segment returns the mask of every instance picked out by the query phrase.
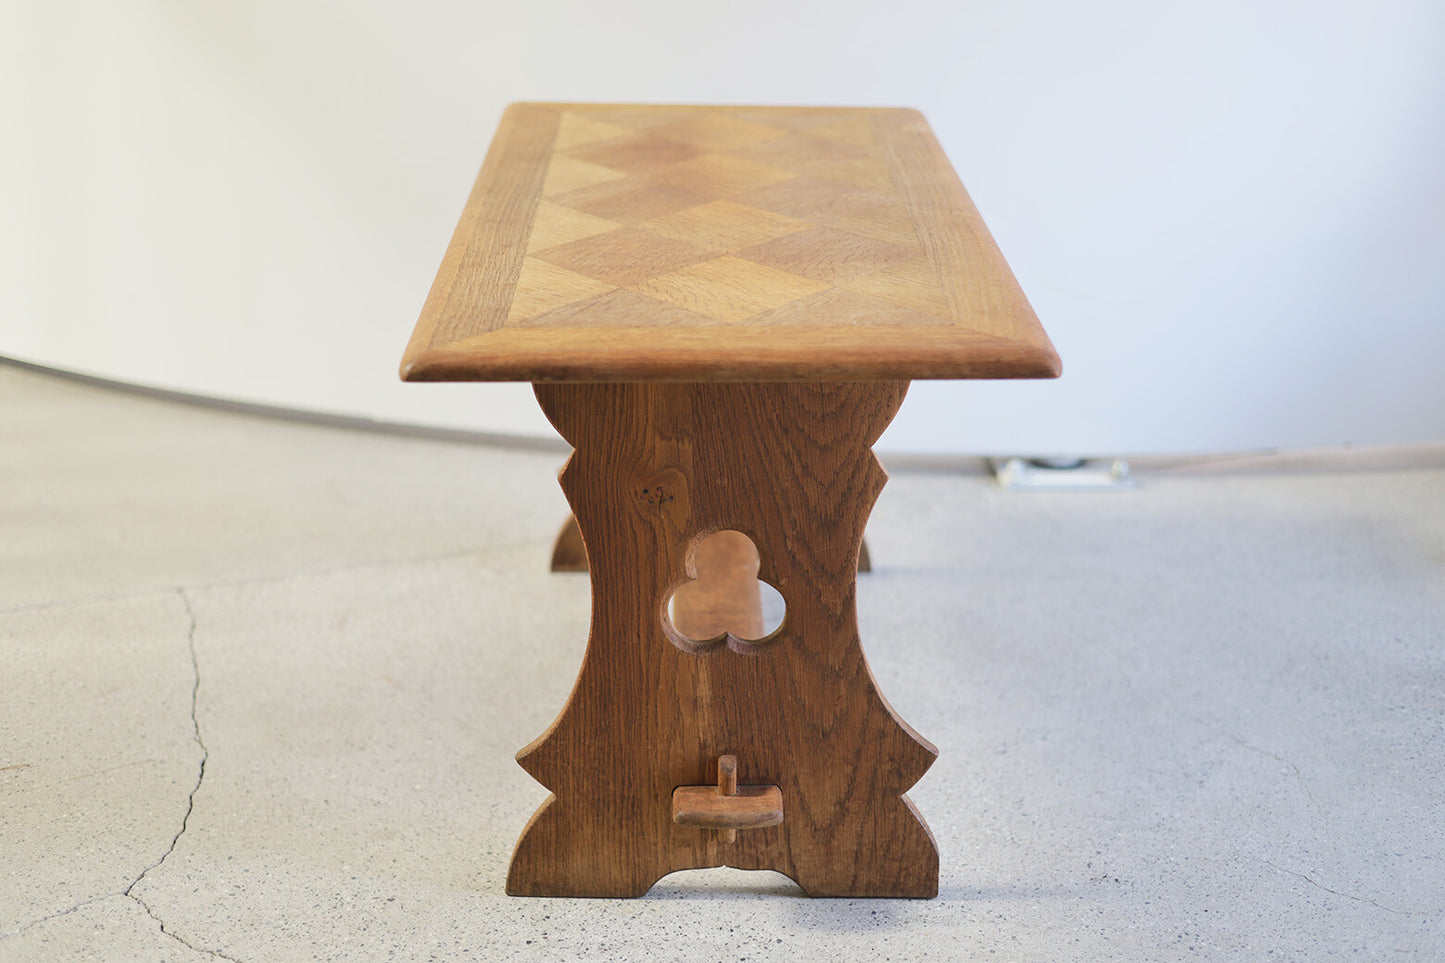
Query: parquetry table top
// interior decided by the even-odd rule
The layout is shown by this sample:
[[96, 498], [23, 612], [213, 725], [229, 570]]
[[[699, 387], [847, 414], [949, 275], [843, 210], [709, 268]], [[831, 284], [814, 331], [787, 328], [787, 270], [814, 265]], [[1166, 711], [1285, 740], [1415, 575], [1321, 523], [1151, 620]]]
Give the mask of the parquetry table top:
[[903, 109], [657, 106], [522, 103], [507, 109], [445, 256], [402, 363], [406, 380], [642, 381], [647, 380], [834, 380], [1047, 377], [1058, 375], [1059, 358], [921, 113]]

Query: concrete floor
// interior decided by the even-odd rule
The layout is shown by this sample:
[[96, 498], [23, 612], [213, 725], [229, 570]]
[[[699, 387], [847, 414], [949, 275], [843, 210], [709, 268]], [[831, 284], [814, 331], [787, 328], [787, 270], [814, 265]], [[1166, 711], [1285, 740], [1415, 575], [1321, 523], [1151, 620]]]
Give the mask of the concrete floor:
[[548, 574], [549, 544], [567, 508], [552, 478], [561, 455], [315, 427], [168, 403], [0, 366], [0, 960], [960, 960], [1445, 958], [1445, 446], [1343, 467], [1267, 459], [1144, 470], [1132, 494], [1008, 494], [976, 470], [895, 469], [868, 530], [876, 571], [860, 581], [862, 638], [884, 693], [942, 755], [911, 795], [932, 826], [942, 855], [941, 895], [934, 901], [808, 900], [778, 874], [723, 871], [676, 874], [637, 901], [515, 899], [502, 894], [508, 853], [544, 792], [511, 759], [562, 707], [580, 659], [589, 616], [586, 577]]

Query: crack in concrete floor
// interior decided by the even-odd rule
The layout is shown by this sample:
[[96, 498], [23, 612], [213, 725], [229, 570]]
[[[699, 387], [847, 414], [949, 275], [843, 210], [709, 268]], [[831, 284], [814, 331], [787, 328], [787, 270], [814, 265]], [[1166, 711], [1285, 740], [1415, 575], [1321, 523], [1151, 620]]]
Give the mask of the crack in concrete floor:
[[149, 874], [164, 864], [173, 853], [185, 833], [195, 806], [195, 798], [204, 781], [209, 752], [201, 734], [198, 715], [200, 684], [200, 673], [196, 642], [197, 621], [191, 601], [184, 587], [179, 587], [174, 590], [181, 600], [188, 618], [187, 647], [192, 669], [192, 686], [190, 706], [193, 739], [201, 751], [196, 780], [188, 794], [181, 824], [164, 853], [118, 893], [107, 893], [91, 897], [60, 912], [47, 915], [0, 936], [0, 941], [17, 936], [44, 923], [65, 917], [95, 903], [120, 896], [133, 900], [156, 922], [163, 934], [194, 952], [238, 963], [242, 961], [205, 947], [197, 946], [170, 928], [149, 903], [133, 891]]
[[1324, 892], [1373, 906], [1385, 912], [1400, 916], [1410, 917], [1431, 915], [1431, 911], [1411, 911], [1395, 909], [1384, 905], [1372, 899], [1333, 889], [1322, 884], [1305, 874], [1282, 867], [1270, 861], [1257, 857], [1250, 857], [1274, 870], [1300, 879]]
[[148, 867], [121, 893], [138, 903], [159, 926], [162, 933], [194, 951], [204, 953], [215, 958], [230, 960], [235, 959], [211, 949], [197, 946], [170, 928], [150, 904], [133, 891], [152, 872], [165, 863], [175, 850], [181, 838], [185, 833], [195, 806], [195, 798], [204, 781], [209, 752], [201, 734], [198, 716], [200, 684], [200, 672], [195, 640], [197, 621], [191, 601], [184, 588], [177, 588], [176, 592], [182, 600], [189, 622], [187, 636], [188, 649], [193, 669], [193, 681], [190, 710], [194, 739], [201, 752], [196, 781], [187, 797], [186, 808], [179, 828], [166, 851], [155, 863]]
[[[171, 587], [153, 587], [105, 595], [76, 597], [46, 602], [20, 604], [0, 609], [0, 616], [22, 613], [52, 610], [84, 605], [145, 598], [168, 594], [207, 590], [252, 585], [278, 584], [293, 580], [359, 572], [373, 569], [432, 562], [443, 562], [469, 558], [486, 561], [494, 557], [504, 557], [529, 547], [531, 543], [519, 540], [515, 542], [493, 543], [484, 548], [471, 548], [409, 556], [391, 556], [275, 574], [255, 574], [193, 582]], [[20, 767], [4, 766], [1, 770]]]

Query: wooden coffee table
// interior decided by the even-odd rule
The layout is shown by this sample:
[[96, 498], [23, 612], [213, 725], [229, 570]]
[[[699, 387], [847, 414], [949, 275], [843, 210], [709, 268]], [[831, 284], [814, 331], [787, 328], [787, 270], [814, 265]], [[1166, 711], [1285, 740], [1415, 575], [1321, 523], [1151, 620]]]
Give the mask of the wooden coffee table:
[[[870, 450], [916, 378], [1038, 378], [1058, 375], [1059, 359], [923, 117], [914, 110], [517, 104], [507, 110], [435, 280], [401, 366], [406, 381], [530, 380], [545, 414], [575, 449], [560, 477], [585, 543], [593, 600], [590, 640], [574, 691], [552, 727], [517, 756], [523, 768], [554, 793], [527, 824], [513, 856], [506, 890], [516, 895], [634, 896], [673, 870], [720, 866], [781, 871], [814, 896], [935, 896], [939, 857], [927, 826], [904, 794], [930, 766], [937, 752], [895, 715], [871, 678], [857, 632], [854, 582], [865, 521], [886, 477]], [[787, 607], [780, 627], [766, 633], [755, 616], [756, 579], [774, 586]]]

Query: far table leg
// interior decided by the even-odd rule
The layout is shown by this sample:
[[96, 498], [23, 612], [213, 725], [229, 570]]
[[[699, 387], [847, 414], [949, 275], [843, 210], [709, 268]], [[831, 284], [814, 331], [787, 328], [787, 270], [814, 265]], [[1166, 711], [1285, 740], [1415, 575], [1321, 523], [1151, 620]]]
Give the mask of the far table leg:
[[[739, 384], [538, 384], [537, 395], [552, 424], [577, 447], [561, 477], [585, 542], [593, 588], [592, 629], [577, 685], [557, 721], [518, 757], [522, 766], [555, 794], [534, 815], [514, 852], [507, 892], [519, 895], [625, 896], [642, 894], [660, 877], [675, 870], [723, 865], [783, 871], [814, 896], [928, 896], [937, 894], [938, 856], [930, 832], [903, 793], [925, 772], [937, 753], [892, 713], [867, 668], [856, 628], [855, 577], [864, 524], [885, 478], [869, 447], [896, 413], [907, 382]], [[759, 578], [780, 590], [787, 608], [781, 628], [759, 641], [730, 635], [690, 640], [668, 619], [668, 599], [698, 573], [693, 555], [703, 538], [722, 530], [739, 531], [757, 547]]]

